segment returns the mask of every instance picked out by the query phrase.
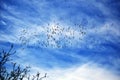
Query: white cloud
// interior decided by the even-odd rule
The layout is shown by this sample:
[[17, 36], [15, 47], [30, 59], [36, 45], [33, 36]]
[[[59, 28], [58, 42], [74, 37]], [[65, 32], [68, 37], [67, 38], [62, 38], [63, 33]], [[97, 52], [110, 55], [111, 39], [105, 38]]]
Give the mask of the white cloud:
[[[31, 24], [31, 26], [29, 27], [21, 27], [13, 28], [11, 32], [11, 34], [9, 37], [8, 34], [2, 34], [3, 37], [5, 37], [0, 40], [7, 41], [9, 40], [9, 42], [14, 43], [20, 44], [35, 45], [40, 46], [37, 44], [44, 42], [42, 43], [47, 44], [49, 43], [48, 47], [52, 47], [50, 46], [53, 45], [52, 48], [53, 46], [56, 47], [58, 46], [58, 44], [62, 46], [65, 44], [67, 44], [68, 47], [72, 46], [76, 46], [76, 44], [82, 42], [83, 37], [84, 39], [84, 35], [82, 35], [82, 33], [78, 30], [80, 29], [75, 29], [72, 27], [68, 27], [68, 25], [61, 24], [59, 25], [54, 22], [51, 22], [48, 26], [48, 24], [41, 25], [37, 25]], [[29, 23], [28, 25], [30, 25]], [[48, 38], [49, 36], [49, 40]], [[71, 42], [71, 46], [70, 44]]]
[[59, 68], [53, 69], [47, 70], [49, 69], [43, 70], [37, 67], [33, 67], [34, 69], [32, 70], [36, 71], [40, 71], [42, 73], [46, 73], [47, 71], [48, 75], [48, 76], [46, 80], [119, 80], [120, 77], [117, 75], [113, 73], [111, 73], [113, 72], [102, 67], [98, 67], [97, 65], [87, 64], [83, 64], [85, 65], [75, 67], [67, 68], [64, 69], [63, 67], [63, 69]]
[[110, 34], [111, 35], [120, 36], [120, 33], [118, 25], [114, 24], [116, 23], [110, 22], [106, 22], [104, 25], [90, 29], [88, 29], [88, 33], [96, 34], [101, 35]]
[[96, 27], [90, 28], [86, 28], [86, 35], [84, 39], [85, 41], [83, 43], [85, 46], [87, 43], [87, 47], [91, 49], [96, 48], [96, 46], [98, 46], [103, 43], [107, 43], [107, 40], [109, 42], [118, 43], [119, 42], [120, 32], [119, 26], [116, 22], [112, 21], [108, 22], [107, 22], [102, 25]]
[[[2, 35], [0, 39], [2, 41], [6, 41], [6, 40], [12, 43], [23, 44], [27, 45], [42, 46], [38, 44], [40, 43], [47, 44], [49, 43], [49, 48], [52, 47], [54, 48], [55, 47], [59, 44], [62, 45], [67, 44], [67, 47], [83, 47], [87, 44], [90, 48], [94, 48], [94, 46], [101, 43], [101, 42], [105, 42], [103, 40], [106, 39], [104, 40], [109, 40], [114, 42], [114, 39], [119, 39], [118, 38], [120, 33], [119, 28], [117, 24], [113, 22], [107, 22], [103, 25], [98, 27], [92, 28], [87, 28], [86, 30], [82, 30], [83, 32], [87, 32], [86, 33], [85, 35], [82, 35], [79, 28], [75, 28], [71, 26], [72, 27], [68, 30], [67, 30], [69, 25], [67, 25], [63, 24], [58, 21], [56, 21], [60, 24], [58, 25], [54, 22], [50, 21], [52, 22], [48, 24], [39, 25], [29, 24], [27, 24], [32, 26], [28, 27], [23, 27], [13, 28], [12, 30], [12, 34], [10, 35], [6, 34], [2, 34]], [[91, 35], [95, 37], [102, 38], [102, 40], [93, 40], [90, 36], [90, 39], [89, 36], [90, 35]], [[50, 35], [53, 35], [51, 36], [47, 43], [47, 38], [46, 40], [48, 33], [50, 37]], [[57, 29], [56, 34], [52, 34], [52, 32], [55, 30], [53, 29]], [[53, 38], [55, 39], [60, 43], [56, 43], [53, 39]], [[93, 41], [95, 42], [93, 43], [91, 43], [90, 40]], [[88, 39], [88, 37], [90, 41], [86, 42]], [[64, 29], [62, 32], [63, 27]], [[59, 26], [58, 27], [58, 28], [55, 27]], [[74, 39], [72, 38], [73, 36], [74, 38]], [[113, 39], [111, 39], [112, 37]], [[51, 46], [52, 45], [54, 46]]]

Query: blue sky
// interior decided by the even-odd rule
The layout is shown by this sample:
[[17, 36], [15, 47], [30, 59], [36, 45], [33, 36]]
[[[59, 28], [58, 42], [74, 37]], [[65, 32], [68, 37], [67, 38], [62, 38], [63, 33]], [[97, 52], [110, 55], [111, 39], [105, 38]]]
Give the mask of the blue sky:
[[[120, 70], [120, 28], [119, 26], [120, 16], [119, 12], [120, 2], [119, 0], [99, 0], [101, 1], [95, 0], [39, 0], [1, 0], [0, 3], [0, 48], [9, 49], [10, 44], [14, 44], [14, 47], [17, 52], [15, 58], [14, 56], [15, 61], [24, 66], [29, 65], [35, 70], [39, 70], [44, 73], [44, 72], [48, 72], [50, 77], [47, 79], [49, 80], [53, 79], [58, 80], [73, 80], [71, 79], [78, 80], [98, 80], [102, 77], [105, 78], [101, 80], [119, 80]], [[98, 73], [94, 76], [91, 74]], [[77, 74], [82, 73], [84, 74]], [[106, 75], [103, 74], [106, 73]]]

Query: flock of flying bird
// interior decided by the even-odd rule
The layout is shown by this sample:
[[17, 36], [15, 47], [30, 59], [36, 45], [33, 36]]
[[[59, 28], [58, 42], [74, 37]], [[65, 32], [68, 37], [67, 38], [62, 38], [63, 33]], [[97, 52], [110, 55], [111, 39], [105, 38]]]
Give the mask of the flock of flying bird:
[[46, 27], [40, 27], [40, 29], [42, 28], [41, 32], [40, 30], [36, 31], [37, 30], [33, 31], [29, 31], [29, 29], [23, 29], [20, 33], [19, 40], [22, 46], [30, 46], [32, 43], [32, 45], [37, 47], [38, 48], [42, 47], [46, 48], [50, 47], [48, 48], [59, 48], [70, 47], [74, 46], [79, 45], [79, 43], [83, 38], [83, 37], [86, 33], [84, 29], [79, 25], [75, 24], [75, 26], [73, 27], [62, 27], [62, 26], [58, 24], [53, 24], [55, 25], [48, 24], [48, 26]]

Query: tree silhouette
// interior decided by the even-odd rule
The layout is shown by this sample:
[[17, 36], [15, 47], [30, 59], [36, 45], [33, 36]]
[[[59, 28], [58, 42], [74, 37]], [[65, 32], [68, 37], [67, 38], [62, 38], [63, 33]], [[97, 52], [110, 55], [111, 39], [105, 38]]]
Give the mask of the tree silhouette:
[[[28, 67], [23, 68], [19, 65], [16, 64], [18, 63], [12, 63], [11, 60], [12, 62], [11, 55], [13, 55], [17, 52], [13, 51], [13, 46], [12, 44], [8, 52], [3, 49], [0, 53], [0, 80], [42, 80], [47, 77], [47, 73], [44, 73], [46, 74], [42, 77], [41, 77], [39, 72], [35, 75], [33, 75], [33, 76], [29, 74], [30, 70], [30, 67], [26, 66]], [[10, 69], [7, 68], [11, 67], [10, 68]]]

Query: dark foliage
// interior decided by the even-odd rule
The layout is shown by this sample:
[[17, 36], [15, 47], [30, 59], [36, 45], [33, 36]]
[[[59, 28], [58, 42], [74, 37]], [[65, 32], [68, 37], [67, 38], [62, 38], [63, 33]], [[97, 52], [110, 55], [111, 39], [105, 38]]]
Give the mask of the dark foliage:
[[[11, 60], [12, 62], [11, 55], [13, 55], [17, 52], [13, 51], [13, 45], [11, 45], [11, 47], [8, 52], [4, 50], [3, 49], [0, 53], [0, 80], [42, 80], [47, 77], [45, 76], [48, 74], [46, 74], [42, 77], [41, 77], [39, 72], [35, 75], [31, 75], [29, 74], [30, 70], [30, 67], [27, 67], [23, 68], [19, 65], [15, 64], [17, 63], [12, 63]], [[11, 64], [9, 65], [12, 66], [10, 69], [6, 69], [8, 68], [7, 65], [7, 64]]]

